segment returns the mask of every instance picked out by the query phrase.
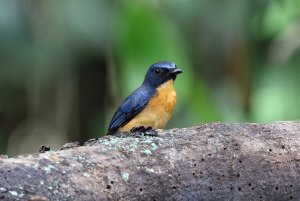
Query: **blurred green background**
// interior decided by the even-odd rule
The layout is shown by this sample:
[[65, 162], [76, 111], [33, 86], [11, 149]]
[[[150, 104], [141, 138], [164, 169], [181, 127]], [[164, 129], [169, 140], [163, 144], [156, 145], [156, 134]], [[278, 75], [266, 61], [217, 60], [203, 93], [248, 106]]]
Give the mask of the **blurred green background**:
[[279, 120], [299, 120], [300, 84], [300, 0], [256, 0], [222, 1], [200, 0], [122, 0], [118, 1], [50, 0], [46, 1], [32, 0], [0, 0], [0, 152], [10, 155], [37, 152], [41, 145], [50, 145], [54, 150], [71, 141], [85, 142], [88, 138], [103, 136], [114, 111], [129, 93], [140, 85], [147, 69], [152, 63], [165, 60], [173, 61], [184, 71], [175, 82], [178, 97], [175, 112], [167, 128], [192, 126], [205, 122], [219, 121], [228, 122], [271, 122]]

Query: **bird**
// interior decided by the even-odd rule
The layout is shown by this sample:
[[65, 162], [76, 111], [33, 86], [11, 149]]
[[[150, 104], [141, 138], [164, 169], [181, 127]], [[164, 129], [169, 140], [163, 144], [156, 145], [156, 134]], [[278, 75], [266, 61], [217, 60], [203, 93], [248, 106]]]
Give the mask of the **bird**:
[[163, 129], [172, 115], [176, 102], [176, 92], [174, 88], [174, 82], [178, 74], [182, 73], [183, 71], [177, 67], [174, 62], [166, 61], [158, 62], [151, 65], [148, 70], [141, 85], [135, 90], [123, 101], [114, 114], [108, 127], [107, 135], [113, 135], [117, 133], [129, 133], [139, 129], [146, 130]]

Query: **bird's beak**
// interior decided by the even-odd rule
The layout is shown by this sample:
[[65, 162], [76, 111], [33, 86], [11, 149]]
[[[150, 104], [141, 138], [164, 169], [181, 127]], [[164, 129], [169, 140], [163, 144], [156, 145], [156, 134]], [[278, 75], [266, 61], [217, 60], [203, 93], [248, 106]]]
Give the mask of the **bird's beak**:
[[179, 68], [175, 68], [175, 69], [171, 71], [171, 75], [176, 75], [184, 72], [180, 69]]

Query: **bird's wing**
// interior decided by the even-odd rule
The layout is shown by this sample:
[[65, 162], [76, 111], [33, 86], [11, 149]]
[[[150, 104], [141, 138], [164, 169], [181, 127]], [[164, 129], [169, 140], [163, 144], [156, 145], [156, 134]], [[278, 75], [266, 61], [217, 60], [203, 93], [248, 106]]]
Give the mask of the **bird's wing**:
[[140, 89], [138, 89], [135, 91], [128, 97], [125, 100], [119, 107], [113, 116], [108, 129], [108, 134], [113, 134], [121, 127], [127, 123], [134, 117], [144, 109], [148, 102], [150, 98], [149, 94], [144, 91]]

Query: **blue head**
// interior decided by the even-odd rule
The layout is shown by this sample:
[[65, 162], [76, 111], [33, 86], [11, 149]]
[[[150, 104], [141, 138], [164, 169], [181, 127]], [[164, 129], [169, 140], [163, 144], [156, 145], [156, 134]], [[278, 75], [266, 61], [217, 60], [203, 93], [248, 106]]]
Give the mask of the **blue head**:
[[159, 62], [152, 65], [150, 67], [145, 76], [145, 78], [143, 84], [149, 85], [152, 87], [156, 88], [167, 81], [176, 79], [177, 75], [183, 72], [181, 69], [177, 68], [175, 63], [166, 61], [164, 62]]

